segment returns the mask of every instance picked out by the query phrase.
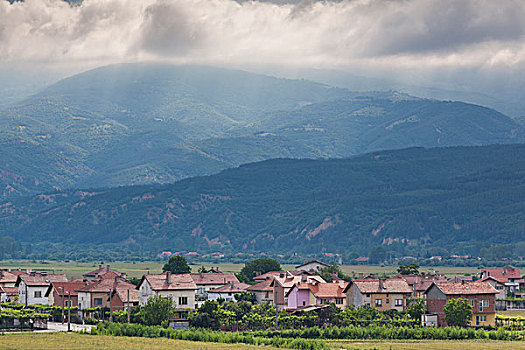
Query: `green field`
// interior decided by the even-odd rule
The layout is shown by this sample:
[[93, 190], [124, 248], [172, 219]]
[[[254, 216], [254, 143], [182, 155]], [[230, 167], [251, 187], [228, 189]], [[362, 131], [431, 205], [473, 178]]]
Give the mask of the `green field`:
[[[195, 342], [157, 338], [118, 337], [85, 335], [73, 333], [42, 333], [26, 334], [11, 334], [0, 337], [0, 349], [7, 349], [74, 349], [78, 350], [85, 349], [99, 349], [134, 350], [145, 349], [162, 350], [166, 349], [203, 350], [248, 350], [262, 347], [237, 344], [224, 344]], [[404, 350], [426, 349], [435, 350], [468, 350], [525, 349], [525, 342], [477, 341], [332, 341], [327, 343], [334, 349], [353, 349]], [[264, 349], [274, 349], [265, 345]]]
[[[84, 273], [98, 268], [99, 264], [96, 262], [90, 263], [51, 261], [42, 261], [32, 262], [29, 260], [9, 260], [0, 262], [0, 269], [10, 268], [15, 269], [17, 268], [28, 269], [35, 271], [44, 271], [56, 273], [65, 273], [70, 278], [79, 278]], [[152, 273], [161, 273], [163, 263], [153, 262], [114, 262], [110, 264], [112, 269], [121, 272], [126, 272], [129, 277], [142, 277], [143, 274]], [[393, 275], [397, 268], [393, 266], [361, 265], [345, 265], [341, 267], [344, 273], [351, 275], [377, 273], [382, 274]], [[420, 269], [423, 272], [438, 272], [450, 276], [469, 273], [474, 274], [478, 274], [478, 269], [469, 267], [437, 267], [427, 268], [425, 267]], [[239, 272], [244, 264], [221, 263], [221, 264], [199, 263], [191, 265], [192, 271], [196, 271], [201, 266], [208, 268], [212, 266], [218, 266], [224, 272]], [[282, 269], [293, 270], [296, 265], [282, 265]]]

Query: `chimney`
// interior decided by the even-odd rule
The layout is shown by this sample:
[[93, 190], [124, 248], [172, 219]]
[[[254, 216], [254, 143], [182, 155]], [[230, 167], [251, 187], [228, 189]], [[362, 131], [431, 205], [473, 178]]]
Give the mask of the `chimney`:
[[306, 275], [302, 275], [301, 278], [301, 282], [307, 282], [307, 276]]
[[169, 284], [171, 283], [171, 273], [172, 272], [168, 271], [166, 273], [166, 283]]
[[127, 275], [126, 273], [121, 273], [120, 276], [124, 279], [126, 279]]
[[464, 285], [466, 284], [466, 280], [462, 279], [461, 280], [461, 284]]
[[106, 271], [109, 272], [110, 270], [110, 265], [108, 264], [106, 268]]
[[379, 289], [385, 289], [384, 284], [385, 279], [383, 278], [379, 278]]
[[339, 286], [342, 290], [344, 288], [345, 282], [342, 280], [340, 280], [339, 282]]
[[232, 290], [234, 287], [234, 282], [232, 281], [230, 281], [230, 286]]

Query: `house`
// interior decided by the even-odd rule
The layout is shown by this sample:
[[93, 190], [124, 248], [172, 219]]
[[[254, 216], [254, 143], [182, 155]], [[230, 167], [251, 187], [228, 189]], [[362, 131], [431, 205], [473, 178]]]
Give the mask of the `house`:
[[[17, 280], [18, 275], [7, 270], [0, 270], [0, 287], [14, 287]], [[27, 273], [22, 273], [25, 274]]]
[[237, 278], [234, 273], [213, 272], [209, 273], [191, 273], [190, 275], [197, 287], [197, 291], [196, 296], [206, 298], [209, 290], [217, 288], [233, 283], [237, 284], [240, 282]]
[[247, 288], [246, 291], [255, 294], [256, 299], [258, 304], [262, 303], [267, 302], [273, 303], [273, 288], [270, 286], [273, 281], [273, 276], [271, 279], [267, 279], [260, 282]]
[[117, 276], [121, 277], [125, 279], [126, 279], [126, 275], [125, 273], [121, 273], [111, 270], [110, 265], [107, 265], [105, 268], [101, 265], [98, 266], [100, 267], [96, 270], [88, 272], [82, 275], [87, 281], [92, 281], [99, 278], [104, 275], [111, 272], [112, 276], [108, 275], [106, 275], [106, 279], [113, 278]]
[[207, 291], [209, 301], [210, 300], [214, 300], [223, 299], [226, 301], [235, 301], [234, 296], [236, 294], [246, 292], [246, 290], [250, 285], [241, 282], [237, 283], [231, 282], [232, 283], [216, 288]]
[[110, 299], [110, 295], [113, 296], [113, 294], [117, 288], [120, 290], [127, 289], [132, 290], [136, 289], [135, 285], [131, 284], [121, 277], [116, 277], [113, 279], [100, 279], [92, 282], [78, 289], [77, 288], [78, 296], [78, 304], [79, 310], [83, 310], [96, 307], [99, 307], [115, 309], [113, 302], [113, 298]]
[[328, 283], [318, 283], [315, 281], [308, 283], [298, 282], [289, 290], [286, 296], [287, 298], [287, 305], [288, 309], [295, 309], [308, 306], [334, 303], [339, 308], [344, 309], [345, 305], [344, 301], [346, 296], [343, 291], [349, 283], [344, 282], [344, 281]]
[[501, 282], [505, 284], [509, 292], [513, 293], [519, 290], [519, 281], [521, 277], [519, 269], [515, 268], [494, 268], [490, 269], [481, 269], [481, 279], [488, 277], [492, 277]]
[[492, 276], [488, 276], [479, 280], [479, 281], [488, 283], [498, 291], [498, 293], [495, 298], [497, 299], [495, 300], [502, 300], [507, 298], [507, 293], [508, 289], [504, 282], [503, 282]]
[[0, 287], [0, 302], [14, 302], [18, 301], [18, 297], [19, 289], [18, 287]]
[[499, 292], [487, 282], [468, 282], [464, 281], [459, 283], [449, 282], [433, 282], [424, 293], [427, 295], [427, 309], [428, 313], [433, 313], [438, 315], [438, 324], [441, 326], [446, 324], [445, 319], [444, 306], [449, 299], [460, 298], [468, 299], [469, 303], [472, 307], [473, 313], [471, 323], [472, 326], [495, 326], [495, 296]]
[[295, 267], [296, 271], [314, 272], [318, 272], [324, 268], [330, 266], [329, 264], [324, 263], [317, 260], [313, 260], [306, 263], [304, 263]]
[[400, 278], [406, 282], [412, 290], [412, 297], [417, 298], [425, 298], [424, 292], [430, 285], [434, 281], [447, 281], [446, 277], [442, 275], [436, 274], [430, 274], [422, 273], [420, 274], [412, 274], [400, 275], [396, 276], [396, 278]]
[[66, 274], [29, 273], [31, 274], [22, 274], [18, 275], [15, 287], [18, 287], [18, 302], [21, 304], [34, 304], [49, 305], [49, 300], [45, 295], [52, 282], [67, 282]]
[[369, 262], [370, 258], [368, 257], [360, 257], [353, 259], [358, 263], [365, 263]]
[[49, 286], [45, 294], [49, 301], [49, 305], [62, 306], [69, 307], [69, 299], [71, 302], [71, 306], [74, 307], [78, 306], [78, 294], [77, 290], [85, 286], [88, 283], [81, 281], [69, 282], [52, 282]]
[[407, 304], [407, 298], [411, 296], [412, 291], [407, 282], [401, 279], [386, 279], [380, 278], [378, 279], [354, 279], [347, 285], [344, 291], [346, 295], [346, 303], [348, 307], [352, 305], [355, 307], [370, 306], [382, 311], [393, 309], [400, 311], [405, 311]]
[[116, 310], [126, 310], [130, 307], [139, 306], [139, 292], [133, 284], [132, 287], [128, 284], [118, 283], [113, 290], [112, 297], [112, 307]]
[[273, 304], [279, 309], [283, 309], [287, 308], [288, 304], [286, 295], [289, 291], [296, 283], [301, 282], [306, 283], [310, 282], [325, 283], [324, 279], [319, 276], [315, 275], [310, 276], [308, 275], [295, 275], [289, 272], [282, 272], [279, 276], [275, 276], [272, 281], [270, 285], [272, 287], [273, 295]]
[[138, 285], [137, 288], [139, 292], [139, 305], [144, 306], [149, 298], [158, 295], [165, 297], [171, 297], [175, 305], [177, 313], [179, 318], [186, 318], [187, 316], [188, 310], [195, 310], [195, 300], [196, 292], [198, 288], [194, 280], [190, 274], [172, 274], [169, 272], [165, 272], [160, 274], [152, 274], [144, 275]]

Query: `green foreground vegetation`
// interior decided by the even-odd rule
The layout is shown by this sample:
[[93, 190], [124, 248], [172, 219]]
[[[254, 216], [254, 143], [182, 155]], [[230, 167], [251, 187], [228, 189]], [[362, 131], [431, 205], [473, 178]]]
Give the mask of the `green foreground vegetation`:
[[[0, 337], [0, 348], [12, 350], [26, 349], [31, 350], [36, 349], [40, 350], [69, 349], [81, 350], [88, 349], [140, 350], [144, 349], [161, 350], [170, 350], [174, 349], [187, 350], [247, 350], [259, 348], [254, 346], [242, 344], [229, 344], [207, 343], [158, 338], [119, 337], [86, 335], [74, 333], [41, 333], [25, 334], [11, 334]], [[474, 340], [462, 341], [436, 341], [420, 340], [418, 341], [330, 341], [326, 344], [333, 349], [354, 349], [405, 350], [427, 349], [434, 350], [496, 350], [510, 348], [518, 350], [525, 349], [525, 343], [511, 343], [499, 341], [478, 341]], [[270, 350], [274, 347], [263, 347]]]

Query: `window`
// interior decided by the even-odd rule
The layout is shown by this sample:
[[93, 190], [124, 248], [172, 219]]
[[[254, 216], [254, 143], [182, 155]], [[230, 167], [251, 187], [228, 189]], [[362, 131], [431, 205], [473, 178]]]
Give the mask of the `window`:
[[476, 316], [476, 324], [479, 325], [481, 324], [479, 323], [483, 323], [487, 321], [487, 316], [483, 315], [481, 316]]
[[34, 291], [34, 298], [41, 298], [42, 296], [42, 292], [40, 291]]
[[389, 304], [389, 299], [387, 297], [386, 302], [386, 304]]
[[269, 297], [269, 293], [267, 290], [265, 293], [265, 298], [268, 299]]
[[64, 301], [65, 307], [69, 307], [69, 300], [66, 300]]
[[343, 298], [336, 298], [336, 304], [343, 304]]
[[395, 306], [403, 306], [403, 299], [395, 299]]
[[474, 299], [469, 299], [469, 305], [473, 308], [474, 307], [474, 303], [475, 303]]
[[102, 298], [95, 298], [94, 301], [94, 305], [97, 306], [101, 306], [102, 304]]
[[370, 294], [366, 294], [366, 297], [369, 298], [370, 296]]
[[179, 305], [187, 305], [188, 303], [188, 298], [186, 297], [179, 297]]
[[302, 306], [306, 306], [306, 302], [304, 301], [302, 301]]
[[382, 306], [382, 299], [376, 299], [375, 301], [375, 305], [379, 307]]
[[489, 308], [490, 303], [489, 300], [490, 299], [482, 299], [480, 305], [480, 311], [482, 311], [487, 308]]

